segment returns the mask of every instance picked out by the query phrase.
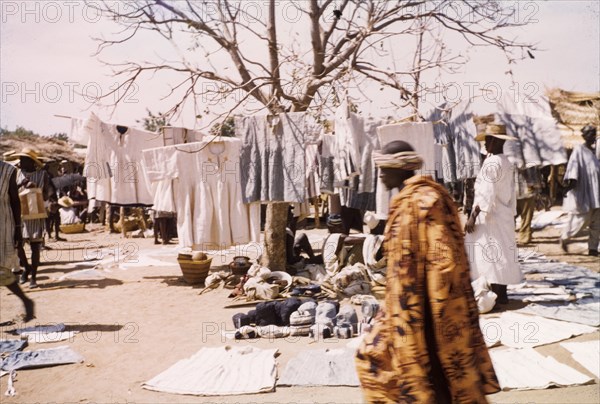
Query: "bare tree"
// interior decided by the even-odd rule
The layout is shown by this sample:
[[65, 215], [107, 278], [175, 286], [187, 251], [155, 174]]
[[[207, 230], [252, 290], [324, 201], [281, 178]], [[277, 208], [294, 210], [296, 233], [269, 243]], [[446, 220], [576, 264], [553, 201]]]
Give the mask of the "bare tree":
[[[121, 82], [114, 91], [124, 97], [129, 89], [145, 76], [168, 72], [177, 74], [181, 79], [171, 90], [176, 99], [167, 114], [179, 114], [186, 102], [193, 102], [198, 115], [202, 106], [195, 104], [199, 100], [221, 100], [229, 102], [227, 108], [215, 119], [223, 122], [250, 99], [260, 108], [274, 115], [281, 112], [315, 110], [317, 114], [335, 105], [351, 85], [359, 89], [370, 82], [398, 90], [402, 103], [418, 113], [420, 99], [427, 93], [435, 90], [423, 85], [421, 77], [424, 71], [436, 69], [454, 70], [467, 61], [460, 53], [453, 53], [445, 46], [445, 37], [460, 36], [466, 46], [491, 46], [505, 52], [511, 62], [523, 56], [525, 51], [535, 49], [531, 45], [507, 38], [506, 29], [528, 23], [519, 19], [519, 11], [500, 1], [390, 1], [372, 0], [232, 1], [148, 0], [127, 2], [127, 7], [115, 7], [114, 2], [103, 2], [100, 9], [107, 17], [122, 25], [123, 29], [116, 38], [99, 40], [98, 54], [106, 47], [133, 41], [145, 30], [169, 42], [180, 51], [181, 59], [174, 61], [161, 60], [148, 62], [127, 61], [111, 65]], [[286, 204], [274, 204], [268, 208], [266, 239], [268, 264], [277, 269], [284, 267]], [[394, 51], [416, 42], [414, 58], [400, 67], [394, 59]], [[187, 45], [186, 52], [179, 48]]]

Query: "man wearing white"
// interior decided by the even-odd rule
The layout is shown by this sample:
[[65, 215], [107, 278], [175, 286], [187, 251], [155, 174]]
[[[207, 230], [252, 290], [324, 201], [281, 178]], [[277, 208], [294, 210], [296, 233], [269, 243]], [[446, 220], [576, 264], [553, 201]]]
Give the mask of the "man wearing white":
[[483, 277], [491, 287], [492, 291], [498, 296], [497, 303], [504, 304], [508, 303], [507, 285], [520, 283], [523, 277], [518, 263], [515, 236], [515, 226], [514, 219], [516, 211], [516, 200], [514, 166], [503, 153], [503, 147], [506, 140], [512, 141], [516, 138], [506, 135], [505, 125], [496, 124], [488, 124], [486, 132], [475, 137], [477, 141], [485, 140], [485, 147], [488, 153], [475, 182], [474, 208], [465, 226], [465, 242], [470, 263], [472, 280]]
[[588, 125], [581, 130], [585, 143], [575, 146], [566, 168], [564, 182], [567, 192], [563, 204], [563, 209], [568, 212], [568, 220], [559, 241], [563, 250], [568, 253], [567, 244], [568, 240], [573, 237], [589, 223], [588, 251], [590, 256], [598, 256], [598, 250], [600, 239], [600, 162], [593, 150], [596, 142], [597, 132], [596, 127]]
[[58, 204], [62, 207], [59, 210], [60, 214], [61, 224], [66, 225], [80, 223], [80, 220], [77, 214], [77, 211], [75, 207], [73, 207], [74, 202], [71, 198], [67, 196], [63, 196], [58, 200]]

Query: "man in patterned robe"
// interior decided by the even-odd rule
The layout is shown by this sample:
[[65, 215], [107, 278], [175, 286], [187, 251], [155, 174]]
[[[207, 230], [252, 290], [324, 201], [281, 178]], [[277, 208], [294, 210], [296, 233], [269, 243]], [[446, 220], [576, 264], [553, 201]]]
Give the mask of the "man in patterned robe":
[[366, 401], [370, 403], [486, 403], [485, 395], [499, 391], [499, 385], [479, 326], [478, 313], [471, 284], [461, 225], [453, 199], [444, 188], [427, 176], [414, 175], [423, 162], [410, 145], [399, 140], [386, 144], [381, 153], [374, 154], [374, 160], [380, 169], [382, 182], [388, 189], [397, 188], [401, 191], [392, 200], [385, 232], [385, 250], [388, 262], [386, 288], [385, 309], [369, 334], [365, 336], [357, 354], [357, 370]]

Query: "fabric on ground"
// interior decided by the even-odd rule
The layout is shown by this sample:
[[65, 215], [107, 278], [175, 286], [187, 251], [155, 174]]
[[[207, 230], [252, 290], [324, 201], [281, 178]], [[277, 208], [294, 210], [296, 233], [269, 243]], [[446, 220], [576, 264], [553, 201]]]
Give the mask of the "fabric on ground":
[[533, 217], [531, 225], [531, 230], [541, 230], [547, 226], [554, 225], [560, 225], [563, 221], [559, 219], [566, 213], [562, 211], [558, 210], [556, 211], [552, 211], [536, 212]]
[[514, 312], [519, 313], [532, 314], [547, 318], [583, 324], [596, 327], [600, 326], [600, 302], [589, 299], [591, 301], [579, 301], [576, 303], [563, 304], [559, 303], [536, 303], [530, 304], [523, 308]]
[[511, 299], [519, 300], [525, 302], [541, 302], [564, 301], [574, 300], [575, 296], [567, 291], [567, 289], [561, 286], [554, 286], [553, 284], [545, 282], [541, 283], [537, 283], [533, 281], [528, 281], [518, 285], [510, 285], [508, 289], [508, 293]]
[[542, 274], [543, 280], [549, 281], [554, 285], [559, 285], [563, 286], [570, 292], [576, 294], [583, 294], [590, 295], [595, 299], [600, 299], [600, 289], [599, 285], [598, 274], [586, 268], [571, 265], [561, 262], [538, 262], [534, 263], [521, 264], [521, 268], [524, 274]]
[[25, 352], [13, 352], [1, 362], [0, 367], [1, 370], [8, 371], [26, 368], [33, 368], [83, 362], [84, 358], [67, 346], [61, 346], [61, 347]]
[[142, 387], [151, 390], [177, 394], [203, 395], [210, 396], [260, 393], [274, 390], [277, 370], [274, 356], [278, 349], [260, 349], [248, 346], [242, 347], [234, 347], [227, 346], [214, 348], [203, 348], [190, 358], [179, 361], [165, 371], [143, 384]]
[[27, 344], [27, 340], [0, 340], [0, 354], [13, 352], [17, 351], [21, 351]]
[[564, 364], [560, 363], [551, 357], [545, 357], [534, 350], [529, 348], [527, 349], [507, 349], [503, 350], [495, 349], [490, 351], [491, 358], [502, 389], [507, 390], [515, 389], [522, 390], [544, 389], [553, 386], [568, 386], [588, 383], [593, 379]]
[[62, 322], [58, 324], [50, 325], [43, 325], [23, 328], [15, 330], [14, 331], [15, 334], [19, 335], [34, 332], [47, 333], [56, 332], [60, 332], [64, 331], [66, 327]]
[[38, 343], [48, 343], [61, 341], [66, 340], [73, 340], [75, 333], [74, 331], [64, 331], [62, 332], [38, 332], [24, 333], [20, 335], [26, 335], [29, 342]]
[[303, 351], [289, 361], [286, 366], [281, 377], [276, 384], [279, 386], [359, 386], [359, 381], [356, 373], [354, 361], [355, 349], [319, 349]]
[[70, 272], [58, 278], [59, 281], [68, 280], [101, 280], [106, 278], [103, 272], [95, 269], [85, 269], [82, 270]]
[[559, 344], [570, 352], [571, 352], [573, 359], [579, 363], [597, 378], [600, 378], [600, 342], [596, 340], [595, 341], [575, 342], [564, 342]]
[[531, 348], [564, 340], [576, 336], [588, 333], [597, 332], [596, 328], [580, 324], [549, 319], [537, 316], [532, 316], [511, 312], [505, 312], [499, 315], [501, 316], [480, 318], [480, 326], [486, 342], [491, 344], [499, 342], [503, 345], [513, 348]]

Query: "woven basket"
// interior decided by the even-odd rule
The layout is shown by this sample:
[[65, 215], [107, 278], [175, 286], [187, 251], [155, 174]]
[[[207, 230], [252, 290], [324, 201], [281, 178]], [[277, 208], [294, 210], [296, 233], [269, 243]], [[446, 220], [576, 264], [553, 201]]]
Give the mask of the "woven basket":
[[200, 261], [194, 261], [190, 259], [180, 259], [178, 256], [178, 262], [182, 271], [183, 277], [185, 281], [189, 284], [196, 284], [203, 283], [208, 275], [210, 269], [212, 258], [206, 260]]
[[59, 227], [61, 232], [67, 234], [71, 234], [80, 233], [84, 232], [85, 228], [85, 223], [73, 223], [75, 224], [70, 224], [60, 225]]

